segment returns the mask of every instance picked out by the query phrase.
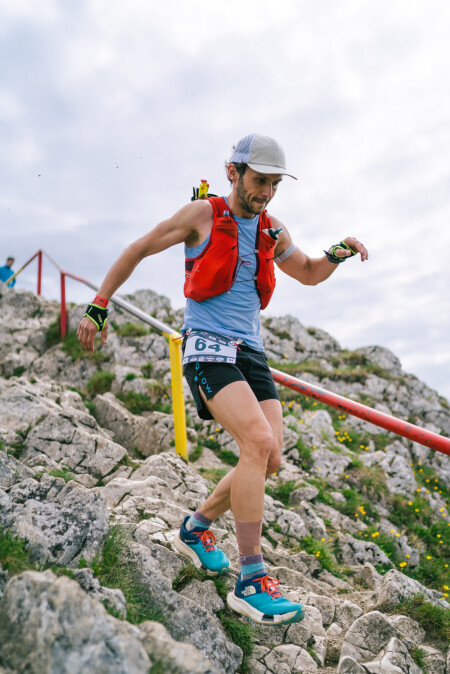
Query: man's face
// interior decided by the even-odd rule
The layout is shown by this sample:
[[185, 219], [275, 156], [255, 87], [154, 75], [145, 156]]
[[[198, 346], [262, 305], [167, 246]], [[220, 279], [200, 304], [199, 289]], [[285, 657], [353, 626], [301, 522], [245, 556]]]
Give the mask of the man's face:
[[265, 174], [257, 172], [248, 166], [243, 176], [239, 176], [237, 182], [234, 183], [236, 196], [242, 209], [247, 212], [253, 215], [258, 215], [263, 212], [275, 194], [278, 186], [282, 179], [282, 176], [278, 174]]
[[6, 262], [6, 266], [11, 267], [12, 267], [12, 266], [14, 262], [14, 258], [8, 258]]

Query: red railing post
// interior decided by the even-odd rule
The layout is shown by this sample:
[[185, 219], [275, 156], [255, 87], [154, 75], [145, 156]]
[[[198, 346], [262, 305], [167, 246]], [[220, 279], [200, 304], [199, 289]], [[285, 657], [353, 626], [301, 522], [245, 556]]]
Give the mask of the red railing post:
[[60, 274], [61, 295], [60, 312], [60, 326], [61, 336], [62, 340], [66, 335], [67, 331], [67, 314], [66, 307], [65, 284], [65, 275], [62, 271]]
[[37, 296], [41, 295], [42, 272], [42, 252], [40, 249], [38, 252], [38, 263], [37, 284]]

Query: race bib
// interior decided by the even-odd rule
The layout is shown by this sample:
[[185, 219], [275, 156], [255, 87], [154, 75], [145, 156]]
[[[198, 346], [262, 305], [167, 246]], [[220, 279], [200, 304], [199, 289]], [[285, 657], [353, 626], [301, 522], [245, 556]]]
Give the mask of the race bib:
[[211, 362], [234, 363], [236, 362], [237, 347], [234, 339], [201, 330], [192, 330], [188, 335], [184, 350], [183, 365], [192, 362]]

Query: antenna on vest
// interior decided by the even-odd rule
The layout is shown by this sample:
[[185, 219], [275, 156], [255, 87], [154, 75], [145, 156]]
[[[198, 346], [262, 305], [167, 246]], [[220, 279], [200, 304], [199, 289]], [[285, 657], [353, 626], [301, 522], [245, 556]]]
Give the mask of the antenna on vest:
[[278, 240], [279, 236], [279, 234], [283, 231], [283, 227], [279, 227], [281, 228], [273, 229], [275, 228], [264, 229], [263, 232], [269, 235], [272, 239], [277, 240]]
[[216, 197], [217, 195], [208, 193], [209, 185], [206, 179], [202, 179], [198, 188], [193, 187], [193, 195], [190, 200], [193, 201], [200, 199], [206, 199], [209, 197]]

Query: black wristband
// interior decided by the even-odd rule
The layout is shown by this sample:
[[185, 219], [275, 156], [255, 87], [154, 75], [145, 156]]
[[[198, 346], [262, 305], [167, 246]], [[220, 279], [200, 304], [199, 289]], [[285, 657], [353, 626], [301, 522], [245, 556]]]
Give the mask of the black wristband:
[[102, 331], [106, 325], [108, 314], [108, 310], [96, 304], [89, 304], [83, 317], [87, 317], [94, 322], [97, 327], [98, 331]]
[[[340, 264], [344, 262], [349, 257], [356, 255], [356, 251], [353, 250], [349, 245], [344, 242], [346, 241], [341, 241], [341, 242], [330, 247], [329, 251], [323, 250], [329, 262], [336, 264]], [[342, 257], [336, 255], [336, 250], [350, 250], [350, 256], [346, 256]]]

